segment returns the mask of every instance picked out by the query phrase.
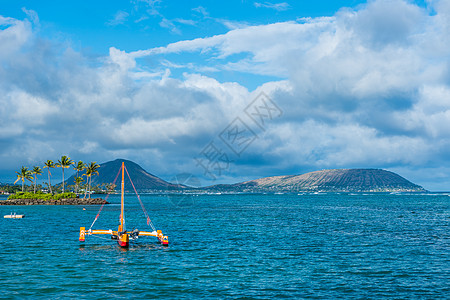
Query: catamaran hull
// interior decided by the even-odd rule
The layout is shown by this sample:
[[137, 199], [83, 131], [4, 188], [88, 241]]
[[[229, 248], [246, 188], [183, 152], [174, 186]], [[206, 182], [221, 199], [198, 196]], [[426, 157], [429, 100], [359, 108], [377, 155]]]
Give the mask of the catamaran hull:
[[[129, 245], [129, 236], [127, 232], [123, 232], [125, 233], [119, 234], [118, 233], [118, 237], [117, 241], [119, 246], [124, 247], [128, 247]], [[120, 232], [122, 229], [122, 224], [119, 228], [118, 232], [120, 233]]]
[[125, 248], [129, 247], [129, 242], [126, 242], [118, 241], [118, 245], [121, 247]]
[[163, 245], [163, 246], [167, 246], [169, 245], [167, 237], [165, 238], [167, 239], [161, 238], [158, 237], [158, 239], [159, 243]]

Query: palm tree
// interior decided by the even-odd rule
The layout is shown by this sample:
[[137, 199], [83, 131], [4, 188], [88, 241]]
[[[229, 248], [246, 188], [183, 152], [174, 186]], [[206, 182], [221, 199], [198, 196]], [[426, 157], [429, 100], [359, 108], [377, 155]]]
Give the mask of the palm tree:
[[111, 183], [107, 183], [106, 185], [105, 183], [105, 188], [107, 191], [107, 193], [113, 193], [115, 191], [116, 185]]
[[37, 175], [41, 175], [42, 174], [42, 170], [39, 166], [35, 166], [31, 172], [34, 176], [34, 193], [36, 193], [36, 185]]
[[86, 168], [86, 172], [85, 176], [89, 177], [88, 178], [89, 194], [89, 200], [90, 198], [90, 192], [91, 186], [92, 176], [96, 174], [99, 175], [98, 169], [100, 166], [95, 162], [91, 162]]
[[64, 175], [64, 169], [67, 168], [68, 168], [75, 162], [71, 160], [70, 157], [63, 155], [56, 165], [57, 167], [61, 167], [62, 169], [62, 190], [63, 194], [65, 192], [64, 187], [64, 180], [65, 182]]
[[80, 185], [81, 185], [84, 180], [82, 177], [77, 177], [75, 178], [76, 190], [77, 190]]
[[20, 172], [16, 172], [17, 174], [17, 179], [14, 183], [14, 184], [19, 180], [23, 181], [22, 182], [22, 193], [24, 190], [24, 185], [25, 179], [30, 181], [31, 182], [33, 177], [32, 174], [32, 172], [26, 167], [22, 166]]
[[42, 168], [48, 168], [48, 174], [49, 186], [50, 192], [52, 195], [52, 190], [51, 183], [50, 179], [51, 175], [50, 169], [53, 168], [55, 168], [55, 165], [53, 161], [51, 160], [46, 160], [48, 161], [44, 163], [44, 167]]
[[85, 165], [82, 161], [78, 161], [78, 163], [74, 164], [74, 170], [76, 170], [77, 174], [75, 181], [75, 191], [76, 195], [78, 193], [78, 189], [79, 185], [77, 181], [78, 178], [82, 179], [81, 180], [80, 184], [81, 183], [83, 179], [80, 177], [79, 176], [79, 172], [83, 171], [85, 169]]

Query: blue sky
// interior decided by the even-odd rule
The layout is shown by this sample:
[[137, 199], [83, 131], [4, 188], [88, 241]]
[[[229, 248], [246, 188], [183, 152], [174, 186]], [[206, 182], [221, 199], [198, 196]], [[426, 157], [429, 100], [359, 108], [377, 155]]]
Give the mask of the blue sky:
[[[97, 1], [93, 3], [82, 2], [24, 1], [19, 4], [3, 1], [2, 6], [4, 16], [22, 19], [27, 16], [26, 10], [34, 12], [39, 19], [39, 35], [43, 37], [63, 43], [69, 43], [71, 48], [87, 56], [107, 55], [111, 46], [128, 52], [148, 48], [159, 47], [182, 40], [187, 40], [223, 34], [237, 27], [262, 25], [280, 22], [295, 21], [305, 18], [328, 16], [332, 16], [341, 9], [347, 7], [355, 7], [364, 2], [351, 0], [345, 1], [313, 1], [279, 2], [235, 1], [220, 2], [216, 1], [197, 1], [193, 3], [186, 1]], [[250, 89], [274, 77], [263, 77], [247, 74], [239, 80], [243, 80]], [[185, 54], [172, 58], [178, 62], [202, 60], [202, 57], [189, 57]], [[223, 73], [215, 75], [222, 81], [233, 80], [237, 74], [227, 74]], [[173, 75], [180, 74], [175, 71]]]
[[[42, 165], [46, 159], [57, 160], [63, 153], [77, 160], [104, 162], [117, 158], [130, 158], [158, 176], [168, 179], [180, 173], [191, 173], [200, 178], [203, 184], [233, 182], [273, 175], [298, 174], [325, 168], [381, 168], [391, 170], [431, 190], [449, 190], [450, 102], [450, 22], [450, 0], [409, 1], [403, 0], [347, 1], [195, 1], [148, 1], [55, 2], [51, 1], [1, 1], [0, 18], [0, 124], [0, 181], [12, 181], [19, 166]], [[261, 126], [255, 109], [266, 113], [265, 123]], [[238, 139], [232, 131], [244, 133]]]
[[290, 21], [305, 17], [333, 16], [341, 7], [353, 7], [365, 1], [311, 1], [279, 2], [231, 1], [222, 2], [216, 1], [152, 1], [97, 1], [93, 3], [88, 1], [21, 1], [17, 3], [9, 1], [2, 1], [2, 15], [21, 19], [25, 17], [23, 8], [34, 11], [38, 14], [40, 22], [44, 29], [41, 34], [49, 36], [53, 39], [57, 35], [62, 35], [70, 40], [74, 47], [91, 49], [98, 53], [107, 53], [111, 45], [123, 50], [130, 51], [153, 47], [162, 46], [183, 39], [192, 39], [226, 33], [229, 29], [225, 22], [240, 24], [259, 25], [285, 21]]

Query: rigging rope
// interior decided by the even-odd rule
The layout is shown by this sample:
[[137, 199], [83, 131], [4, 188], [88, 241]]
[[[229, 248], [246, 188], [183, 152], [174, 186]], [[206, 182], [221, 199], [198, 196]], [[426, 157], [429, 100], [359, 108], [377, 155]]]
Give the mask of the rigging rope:
[[107, 238], [95, 235], [92, 235], [92, 237], [93, 237], [106, 240], [110, 240], [112, 238]]
[[135, 192], [140, 203], [141, 207], [143, 210], [144, 214], [147, 219], [147, 225], [150, 225], [153, 230], [153, 231], [157, 231], [156, 230], [146, 210], [134, 185], [128, 172], [126, 167], [124, 165], [125, 170], [133, 188]]
[[[108, 197], [109, 197], [110, 193], [108, 193], [103, 204], [101, 206], [94, 220], [89, 229], [90, 231], [91, 229], [97, 220], [104, 206], [107, 201]], [[120, 173], [121, 169], [122, 168], [120, 168], [112, 184], [115, 185], [115, 183]]]

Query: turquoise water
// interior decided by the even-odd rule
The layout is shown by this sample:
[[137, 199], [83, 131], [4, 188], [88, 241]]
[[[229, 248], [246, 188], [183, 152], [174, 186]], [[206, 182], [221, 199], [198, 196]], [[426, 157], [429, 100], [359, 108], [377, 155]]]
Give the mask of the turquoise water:
[[[25, 214], [27, 218], [18, 220], [1, 219], [0, 241], [2, 246], [0, 257], [2, 268], [0, 279], [2, 289], [1, 298], [28, 298], [32, 299], [85, 298], [245, 298], [249, 299], [286, 298], [401, 298], [448, 299], [450, 294], [450, 198], [446, 195], [206, 195], [189, 197], [142, 195], [142, 199], [156, 227], [169, 235], [171, 245], [166, 248], [159, 245], [154, 238], [142, 238], [127, 250], [121, 249], [111, 240], [88, 237], [84, 246], [78, 240], [79, 226], [88, 228], [94, 219], [99, 207], [59, 206], [44, 206], [20, 207], [0, 206], [3, 215], [14, 211]], [[94, 229], [116, 229], [119, 215], [118, 197], [109, 197], [114, 204], [105, 207]], [[135, 197], [129, 196], [127, 200], [127, 228], [147, 229], [144, 216]]]

